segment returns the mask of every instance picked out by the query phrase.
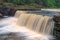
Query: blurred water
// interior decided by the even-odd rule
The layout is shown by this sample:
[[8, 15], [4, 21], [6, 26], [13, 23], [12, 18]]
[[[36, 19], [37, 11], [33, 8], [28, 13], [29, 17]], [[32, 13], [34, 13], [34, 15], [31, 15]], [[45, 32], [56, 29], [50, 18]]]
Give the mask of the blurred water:
[[43, 11], [25, 11], [28, 13], [34, 14], [43, 15], [52, 16], [56, 14], [57, 13], [59, 12], [51, 11], [45, 11], [41, 10]]
[[[52, 26], [50, 25], [48, 26], [48, 24], [47, 24], [49, 22], [50, 23], [50, 21], [48, 21], [51, 18], [47, 16], [47, 17], [43, 17], [43, 19], [42, 18], [40, 19], [39, 17], [38, 20], [43, 20], [42, 22], [41, 21], [40, 22], [38, 21], [39, 25], [38, 25], [38, 29], [40, 26], [39, 26], [41, 24], [43, 23], [43, 25], [42, 26], [44, 27], [42, 29], [44, 29], [44, 30], [42, 30], [42, 31], [45, 35], [42, 35], [41, 38], [39, 37], [40, 36], [40, 34], [39, 35], [38, 34], [36, 35], [35, 32], [33, 33], [30, 30], [26, 29], [26, 27], [23, 28], [23, 27], [19, 27], [15, 25], [16, 22], [16, 19], [12, 17], [12, 18], [9, 17], [9, 18], [4, 19], [4, 20], [0, 21], [1, 23], [0, 24], [2, 23], [2, 25], [0, 25], [0, 26], [5, 26], [2, 29], [3, 32], [2, 33], [4, 32], [6, 33], [9, 30], [10, 32], [18, 32], [21, 33], [23, 35], [23, 34], [26, 35], [27, 37], [26, 37], [28, 39], [34, 38], [32, 40], [34, 39], [34, 40], [40, 40], [41, 39], [41, 40], [49, 40], [50, 39], [49, 35], [47, 37], [45, 37], [46, 34], [45, 33], [46, 31], [45, 30], [47, 30], [47, 32], [49, 34], [50, 30], [48, 30], [48, 29], [50, 29], [50, 26], [51, 26], [52, 29]], [[33, 19], [33, 20], [28, 21], [29, 22], [29, 24], [27, 23], [28, 26], [29, 24], [33, 24], [32, 27], [36, 21], [34, 21], [34, 19], [36, 20], [37, 19], [36, 16], [33, 17], [33, 15], [31, 16], [31, 19]], [[43, 14], [42, 11], [41, 12], [39, 11], [39, 12], [35, 11], [36, 14], [41, 14], [41, 15], [49, 15], [50, 16], [50, 14], [49, 14], [50, 12], [49, 13], [46, 13], [44, 12]], [[18, 21], [19, 22], [19, 21], [23, 21], [23, 19]], [[23, 16], [21, 18], [24, 17], [25, 18], [25, 16]], [[28, 15], [26, 15], [26, 18]], [[34, 15], [34, 12], [33, 12]], [[14, 24], [14, 25], [11, 25]], [[45, 29], [48, 28], [48, 29]], [[12, 38], [15, 39], [15, 38]], [[48, 19], [46, 20], [46, 19]], [[30, 22], [30, 21], [32, 21]], [[8, 29], [6, 30], [6, 29]], [[23, 29], [25, 29], [23, 30]], [[35, 37], [35, 36], [37, 36]], [[38, 38], [36, 39], [36, 38]], [[45, 13], [45, 14], [44, 13]], [[24, 15], [24, 14], [23, 14]], [[20, 15], [21, 16], [21, 15]], [[33, 17], [33, 18], [32, 17]], [[34, 21], [34, 22], [33, 21]], [[33, 22], [33, 23], [32, 22]], [[47, 27], [46, 26], [47, 26]], [[1, 30], [1, 29], [0, 29]], [[21, 36], [21, 35], [20, 35]], [[48, 37], [49, 37], [49, 38]], [[47, 38], [47, 39], [46, 39]]]
[[57, 12], [51, 11], [41, 11], [42, 15], [54, 16]]

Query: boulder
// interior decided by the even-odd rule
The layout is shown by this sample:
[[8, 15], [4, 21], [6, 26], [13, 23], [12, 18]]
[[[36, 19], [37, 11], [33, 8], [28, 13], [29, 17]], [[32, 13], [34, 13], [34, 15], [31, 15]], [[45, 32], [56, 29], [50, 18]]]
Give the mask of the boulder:
[[55, 21], [55, 25], [54, 32], [53, 33], [55, 37], [56, 35], [56, 39], [59, 40], [60, 40], [60, 13], [58, 13], [55, 15], [54, 16], [53, 20]]

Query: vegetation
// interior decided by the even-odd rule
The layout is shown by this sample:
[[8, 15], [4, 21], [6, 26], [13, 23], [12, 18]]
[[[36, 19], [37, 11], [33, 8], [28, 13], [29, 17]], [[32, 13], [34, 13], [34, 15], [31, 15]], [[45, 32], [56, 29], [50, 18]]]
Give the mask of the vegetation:
[[56, 6], [60, 8], [60, 0], [56, 0]]
[[44, 5], [48, 7], [56, 7], [55, 4], [55, 0], [44, 0]]
[[54, 8], [60, 8], [60, 0], [6, 0], [6, 2], [7, 2], [19, 5], [26, 5], [33, 6], [38, 8], [41, 7]]

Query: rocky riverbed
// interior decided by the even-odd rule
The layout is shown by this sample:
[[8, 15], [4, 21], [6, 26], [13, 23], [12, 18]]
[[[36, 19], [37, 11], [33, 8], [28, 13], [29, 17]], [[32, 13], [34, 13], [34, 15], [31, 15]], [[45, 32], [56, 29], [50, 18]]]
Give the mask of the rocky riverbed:
[[[40, 15], [41, 14], [41, 15], [54, 16], [54, 21], [55, 21], [54, 36], [56, 36], [57, 40], [60, 40], [60, 14], [57, 16], [55, 14], [58, 13], [59, 11], [57, 11], [55, 10], [55, 11], [51, 10], [50, 11], [49, 10], [45, 10], [45, 9], [44, 10], [39, 10], [38, 11], [36, 10], [36, 11], [32, 11], [32, 10], [31, 11], [26, 11], [25, 9], [24, 11], [26, 11], [27, 13], [39, 14]], [[0, 16], [14, 16], [15, 13], [16, 11], [15, 9], [11, 9], [11, 8], [5, 8], [4, 7], [2, 8], [2, 7], [0, 7], [0, 13], [1, 15]], [[54, 15], [55, 15], [55, 16]]]
[[55, 25], [54, 32], [54, 36], [56, 36], [56, 39], [59, 40], [60, 40], [60, 13], [59, 13], [55, 15], [54, 16]]
[[7, 16], [13, 16], [15, 14], [16, 10], [12, 8], [0, 7], [0, 17]]

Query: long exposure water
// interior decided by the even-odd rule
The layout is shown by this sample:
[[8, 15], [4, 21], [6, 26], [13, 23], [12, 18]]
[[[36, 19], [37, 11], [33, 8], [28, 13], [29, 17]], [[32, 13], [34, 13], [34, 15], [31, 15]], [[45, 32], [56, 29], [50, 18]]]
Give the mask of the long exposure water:
[[[19, 31], [23, 32], [24, 34], [28, 35], [28, 33], [30, 33], [30, 35], [32, 36], [31, 34], [33, 33], [30, 31], [29, 32], [25, 32], [25, 29], [21, 28], [20, 27], [23, 27], [24, 26], [26, 28], [35, 32], [39, 34], [43, 34], [43, 36], [42, 39], [41, 38], [39, 38], [40, 40], [50, 40], [51, 37], [50, 38], [48, 38], [49, 37], [49, 35], [52, 35], [53, 36], [52, 33], [53, 33], [54, 23], [53, 20], [51, 16], [38, 15], [38, 14], [27, 14], [25, 12], [21, 12], [21, 14], [18, 14], [14, 16], [17, 17], [19, 16], [18, 20], [17, 21], [14, 21], [16, 19], [12, 17], [10, 18], [5, 19], [2, 21], [1, 22], [4, 22], [2, 23], [3, 25], [5, 24], [9, 24], [9, 26], [8, 25], [6, 25], [7, 27], [5, 27], [1, 29], [6, 29], [9, 30], [13, 32], [14, 31], [15, 32], [17, 30], [17, 33]], [[47, 37], [47, 39], [44, 39], [45, 38], [45, 35], [48, 35]], [[11, 24], [15, 26], [10, 26]], [[19, 25], [20, 27], [18, 27], [16, 25]], [[35, 39], [35, 40], [38, 40], [38, 39]], [[13, 30], [15, 28], [15, 30]], [[3, 24], [3, 23], [5, 23]], [[38, 36], [40, 36], [38, 35]], [[18, 16], [17, 16], [18, 15]], [[20, 15], [20, 16], [19, 15]], [[16, 23], [16, 24], [15, 23]], [[19, 28], [20, 28], [20, 29]], [[22, 31], [21, 30], [22, 30]], [[26, 33], [27, 33], [27, 34]], [[35, 35], [34, 35], [35, 36]], [[36, 35], [37, 36], [37, 35]]]

